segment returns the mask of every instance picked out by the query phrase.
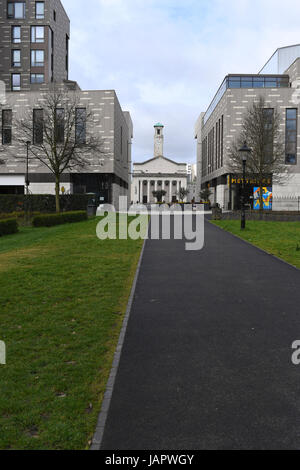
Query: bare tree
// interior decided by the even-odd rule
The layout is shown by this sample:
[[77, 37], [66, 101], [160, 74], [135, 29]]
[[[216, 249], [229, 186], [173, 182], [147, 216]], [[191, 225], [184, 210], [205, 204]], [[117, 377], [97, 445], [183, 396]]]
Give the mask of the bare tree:
[[16, 128], [19, 142], [23, 144], [30, 141], [30, 159], [38, 161], [48, 168], [55, 178], [56, 211], [60, 212], [60, 203], [59, 196], [61, 175], [67, 171], [77, 171], [89, 165], [88, 157], [92, 155], [94, 159], [103, 154], [103, 140], [96, 135], [94, 128], [94, 120], [92, 112], [87, 108], [80, 105], [80, 97], [73, 91], [69, 91], [55, 86], [43, 95], [41, 100], [33, 106], [34, 110], [28, 110], [16, 122]]
[[164, 190], [158, 190], [156, 191], [152, 191], [153, 196], [156, 198], [158, 203], [162, 202], [163, 197], [168, 193]]
[[240, 134], [236, 141], [234, 141], [230, 149], [230, 161], [228, 165], [228, 170], [235, 174], [242, 174], [242, 160], [238, 150], [243, 146], [245, 140], [252, 151], [247, 159], [246, 174], [247, 178], [256, 178], [259, 189], [260, 205], [260, 210], [263, 211], [263, 198], [262, 189], [265, 185], [266, 178], [272, 176], [273, 180], [279, 183], [287, 176], [287, 170], [285, 164], [285, 149], [284, 140], [280, 128], [281, 121], [279, 113], [277, 109], [267, 107], [264, 98], [260, 97], [259, 101], [252, 104], [247, 111], [244, 117]]
[[181, 201], [183, 202], [186, 196], [189, 194], [189, 190], [183, 187], [182, 186], [176, 194], [178, 195], [178, 196], [180, 200]]

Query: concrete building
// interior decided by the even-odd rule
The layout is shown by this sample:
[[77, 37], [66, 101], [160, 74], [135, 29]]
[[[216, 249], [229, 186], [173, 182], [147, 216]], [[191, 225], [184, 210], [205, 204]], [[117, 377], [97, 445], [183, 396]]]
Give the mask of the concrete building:
[[153, 195], [153, 191], [164, 190], [166, 193], [162, 200], [167, 203], [179, 201], [178, 191], [182, 188], [187, 188], [187, 163], [178, 163], [163, 156], [163, 152], [164, 136], [163, 132], [164, 126], [159, 123], [154, 126], [155, 131], [154, 136], [154, 157], [142, 163], [134, 163], [133, 168], [132, 188], [131, 197], [133, 203], [155, 203], [156, 199]]
[[[195, 136], [197, 140], [198, 190], [209, 187], [212, 193], [210, 201], [219, 203], [224, 209], [235, 209], [240, 207], [241, 181], [236, 175], [231, 175], [228, 166], [230, 159], [229, 149], [232, 143], [238, 136], [242, 125], [243, 116], [249, 106], [263, 96], [268, 107], [278, 109], [282, 118], [281, 127], [281, 132], [285, 141], [286, 149], [285, 164], [290, 176], [281, 185], [272, 181], [272, 177], [265, 183], [273, 196], [273, 210], [298, 210], [298, 203], [300, 196], [300, 163], [299, 128], [300, 78], [300, 45], [278, 49], [259, 73], [246, 75], [231, 74], [225, 77], [223, 82], [206, 112], [200, 114], [195, 127]], [[248, 203], [252, 202], [256, 184], [254, 180], [247, 188]]]
[[198, 190], [197, 177], [197, 165], [195, 164], [187, 164], [188, 183], [187, 188], [189, 192], [187, 198], [189, 202], [197, 202], [201, 199], [200, 198]]
[[[92, 113], [93, 123], [85, 130], [102, 138], [103, 155], [89, 155], [89, 164], [79, 171], [68, 171], [62, 175], [61, 184], [66, 192], [73, 193], [95, 192], [101, 201], [111, 203], [118, 207], [118, 197], [125, 194], [130, 202], [131, 143], [133, 136], [133, 127], [130, 113], [123, 111], [114, 90], [102, 90], [82, 91], [77, 83], [68, 79], [70, 22], [60, 0], [31, 1], [15, 2], [0, 0], [0, 80], [5, 83], [6, 93], [1, 112], [1, 123], [2, 139], [1, 158], [6, 163], [0, 166], [0, 193], [24, 193], [25, 175], [26, 145], [19, 142], [16, 138], [16, 123], [25, 111], [32, 109], [32, 117], [37, 112], [42, 112], [43, 100], [46, 94], [52, 86], [63, 87], [71, 96], [76, 95], [79, 109], [87, 109]], [[30, 192], [34, 194], [53, 194], [55, 190], [54, 177], [47, 167], [35, 160], [30, 159], [29, 170]], [[19, 62], [14, 62], [13, 58], [19, 58]]]

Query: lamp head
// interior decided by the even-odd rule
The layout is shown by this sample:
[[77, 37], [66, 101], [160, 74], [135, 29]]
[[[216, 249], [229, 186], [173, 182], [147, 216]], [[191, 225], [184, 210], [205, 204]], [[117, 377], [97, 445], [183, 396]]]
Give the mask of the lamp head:
[[247, 160], [248, 155], [251, 153], [251, 149], [247, 146], [247, 142], [245, 140], [243, 147], [239, 149], [239, 151], [241, 155], [243, 162], [246, 162]]

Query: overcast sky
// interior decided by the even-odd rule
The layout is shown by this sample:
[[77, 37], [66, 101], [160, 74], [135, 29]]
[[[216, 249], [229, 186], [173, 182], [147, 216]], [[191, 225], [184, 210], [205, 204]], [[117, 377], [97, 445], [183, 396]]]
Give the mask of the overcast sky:
[[82, 89], [115, 89], [123, 109], [130, 111], [134, 126], [133, 161], [142, 161], [153, 156], [153, 125], [159, 121], [165, 125], [165, 156], [178, 161], [196, 162], [196, 147], [194, 137], [194, 124], [201, 111], [205, 111], [226, 74], [231, 73], [257, 73], [272, 54], [279, 47], [300, 43], [300, 0], [281, 1], [277, 0], [88, 0], [62, 0], [71, 20], [70, 67], [70, 78], [78, 81]]

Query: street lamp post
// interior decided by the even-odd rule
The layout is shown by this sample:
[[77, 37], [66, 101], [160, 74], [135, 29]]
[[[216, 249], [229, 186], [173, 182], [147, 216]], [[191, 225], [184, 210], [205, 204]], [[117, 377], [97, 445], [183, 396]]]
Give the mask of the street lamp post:
[[243, 168], [242, 189], [242, 199], [241, 220], [241, 229], [244, 230], [246, 226], [245, 204], [245, 189], [246, 169], [246, 164], [248, 156], [251, 152], [251, 150], [247, 145], [246, 141], [245, 141], [243, 146], [239, 151], [242, 157]]

